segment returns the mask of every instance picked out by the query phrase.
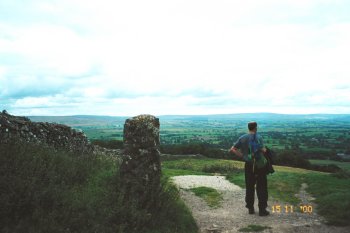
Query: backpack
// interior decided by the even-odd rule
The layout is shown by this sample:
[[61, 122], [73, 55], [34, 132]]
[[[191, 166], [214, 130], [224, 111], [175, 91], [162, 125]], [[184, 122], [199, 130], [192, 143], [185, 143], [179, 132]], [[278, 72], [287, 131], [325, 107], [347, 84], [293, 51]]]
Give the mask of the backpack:
[[261, 148], [262, 150], [262, 146], [259, 141], [256, 133], [251, 135], [250, 134], [249, 143], [249, 153], [248, 158], [253, 160], [254, 166], [260, 169], [265, 167], [267, 163], [267, 159], [265, 157], [262, 153]]
[[271, 174], [275, 172], [275, 171], [272, 165], [275, 164], [274, 161], [275, 154], [272, 150], [267, 147], [266, 148], [266, 153], [263, 155], [266, 157], [267, 161], [267, 168], [266, 166], [267, 170], [266, 173], [269, 174]]

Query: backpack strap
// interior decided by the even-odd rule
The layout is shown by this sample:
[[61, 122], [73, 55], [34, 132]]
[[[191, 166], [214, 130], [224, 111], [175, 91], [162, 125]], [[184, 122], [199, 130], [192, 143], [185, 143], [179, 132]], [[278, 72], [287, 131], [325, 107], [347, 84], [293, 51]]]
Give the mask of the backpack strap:
[[254, 153], [254, 148], [252, 149], [254, 143], [255, 145], [256, 137], [256, 132], [253, 136], [252, 138], [250, 135], [249, 142], [249, 153], [251, 154], [253, 161], [252, 171], [254, 175], [255, 169], [255, 165], [256, 161]]

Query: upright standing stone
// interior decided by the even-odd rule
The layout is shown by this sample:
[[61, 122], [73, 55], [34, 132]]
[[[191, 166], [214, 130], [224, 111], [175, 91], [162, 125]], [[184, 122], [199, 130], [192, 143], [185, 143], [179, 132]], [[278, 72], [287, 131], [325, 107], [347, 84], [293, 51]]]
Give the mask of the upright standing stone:
[[133, 203], [136, 208], [145, 210], [146, 214], [151, 216], [152, 214], [156, 212], [159, 205], [160, 183], [161, 170], [159, 144], [160, 146], [159, 133], [159, 119], [150, 115], [140, 115], [126, 120], [124, 127], [124, 150], [123, 161], [120, 168], [121, 181], [125, 191], [125, 201]]

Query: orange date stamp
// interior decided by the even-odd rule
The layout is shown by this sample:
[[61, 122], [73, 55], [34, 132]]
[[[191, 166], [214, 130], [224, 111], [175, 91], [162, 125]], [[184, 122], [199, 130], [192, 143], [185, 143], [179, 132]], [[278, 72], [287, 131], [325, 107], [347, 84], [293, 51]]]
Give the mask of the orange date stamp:
[[313, 210], [313, 206], [309, 204], [305, 204], [299, 205], [299, 209], [297, 206], [291, 205], [283, 205], [275, 204], [271, 207], [272, 213], [293, 213], [297, 211], [301, 212], [302, 213], [308, 214], [312, 214]]

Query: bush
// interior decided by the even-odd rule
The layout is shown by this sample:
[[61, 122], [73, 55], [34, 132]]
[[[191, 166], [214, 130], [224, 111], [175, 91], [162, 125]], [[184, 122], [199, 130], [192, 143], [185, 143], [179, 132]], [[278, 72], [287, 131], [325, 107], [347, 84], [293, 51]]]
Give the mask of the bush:
[[301, 156], [298, 152], [291, 150], [283, 150], [285, 151], [280, 151], [275, 158], [274, 161], [276, 165], [288, 166], [302, 168], [308, 169], [311, 167], [311, 163], [306, 159]]
[[336, 173], [341, 171], [342, 169], [338, 166], [334, 164], [323, 165], [311, 164], [310, 169], [312, 170], [325, 172]]
[[199, 154], [207, 157], [214, 158], [232, 158], [232, 154], [231, 156], [228, 152], [228, 150], [224, 150], [219, 148], [215, 145], [207, 143], [184, 143], [182, 144], [169, 144], [161, 145], [160, 149], [162, 153], [168, 154], [179, 155], [188, 155]]

